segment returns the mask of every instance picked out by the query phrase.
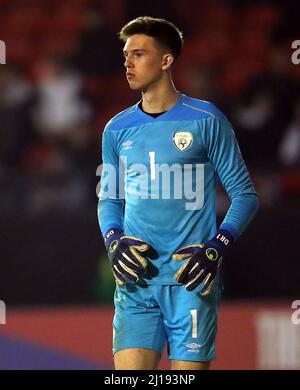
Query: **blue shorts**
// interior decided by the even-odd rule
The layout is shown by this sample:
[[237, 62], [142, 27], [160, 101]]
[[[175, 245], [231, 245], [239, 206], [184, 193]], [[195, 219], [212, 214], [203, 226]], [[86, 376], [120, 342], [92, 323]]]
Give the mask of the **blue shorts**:
[[167, 344], [169, 360], [202, 361], [212, 361], [215, 357], [215, 341], [217, 329], [218, 312], [220, 295], [220, 283], [215, 283], [211, 293], [205, 297], [200, 296], [199, 289], [189, 292], [181, 285], [150, 285], [146, 287], [136, 285], [116, 286], [114, 299], [115, 307], [115, 314], [113, 324], [114, 331], [113, 346], [113, 353], [130, 348], [141, 348], [152, 349], [162, 354], [165, 344]]

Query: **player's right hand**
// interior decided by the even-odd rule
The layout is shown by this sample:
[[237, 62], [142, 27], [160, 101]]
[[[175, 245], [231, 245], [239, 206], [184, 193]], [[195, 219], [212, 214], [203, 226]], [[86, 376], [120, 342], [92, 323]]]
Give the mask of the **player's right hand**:
[[140, 254], [145, 252], [149, 249], [149, 245], [143, 240], [139, 238], [131, 236], [124, 236], [120, 230], [110, 229], [111, 230], [105, 234], [105, 242], [112, 268], [113, 274], [118, 285], [124, 285], [128, 281], [133, 283], [137, 283], [145, 272], [147, 267], [147, 260]]

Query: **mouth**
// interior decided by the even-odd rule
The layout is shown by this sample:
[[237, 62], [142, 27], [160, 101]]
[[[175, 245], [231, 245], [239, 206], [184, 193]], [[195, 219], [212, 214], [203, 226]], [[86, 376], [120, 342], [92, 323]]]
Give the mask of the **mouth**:
[[127, 79], [131, 79], [135, 77], [135, 74], [131, 73], [126, 73], [126, 75]]

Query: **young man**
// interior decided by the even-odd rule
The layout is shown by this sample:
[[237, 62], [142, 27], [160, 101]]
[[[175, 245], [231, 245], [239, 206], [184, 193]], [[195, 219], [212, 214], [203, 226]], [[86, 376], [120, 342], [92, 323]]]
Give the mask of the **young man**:
[[[99, 221], [116, 281], [113, 352], [116, 369], [157, 369], [165, 343], [168, 347], [168, 356], [172, 363], [172, 369], [208, 369], [210, 361], [215, 358], [215, 341], [217, 325], [217, 317], [221, 286], [219, 268], [222, 258], [244, 230], [256, 212], [258, 205], [257, 197], [230, 124], [222, 113], [212, 103], [187, 97], [175, 89], [172, 79], [171, 71], [181, 51], [183, 41], [181, 32], [171, 23], [165, 20], [148, 17], [140, 17], [125, 25], [119, 35], [125, 44], [124, 51], [126, 74], [130, 89], [141, 91], [142, 97], [141, 101], [117, 115], [107, 123], [103, 135], [103, 169], [98, 211]], [[215, 182], [218, 175], [231, 200], [231, 206], [219, 229], [216, 228]]]

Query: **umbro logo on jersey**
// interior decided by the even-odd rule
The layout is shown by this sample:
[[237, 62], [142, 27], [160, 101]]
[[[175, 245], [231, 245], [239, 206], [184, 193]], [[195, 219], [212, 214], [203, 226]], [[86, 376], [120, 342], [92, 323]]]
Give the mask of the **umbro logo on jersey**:
[[203, 346], [196, 343], [189, 343], [191, 344], [187, 344], [186, 347], [188, 347], [188, 352], [197, 352], [195, 353], [199, 352], [199, 348]]
[[173, 142], [177, 149], [178, 149], [181, 151], [186, 151], [192, 144], [193, 140], [193, 136], [191, 132], [188, 132], [180, 131], [173, 134]]
[[126, 140], [128, 141], [123, 142], [124, 149], [130, 149], [132, 146], [134, 142], [130, 140]]

